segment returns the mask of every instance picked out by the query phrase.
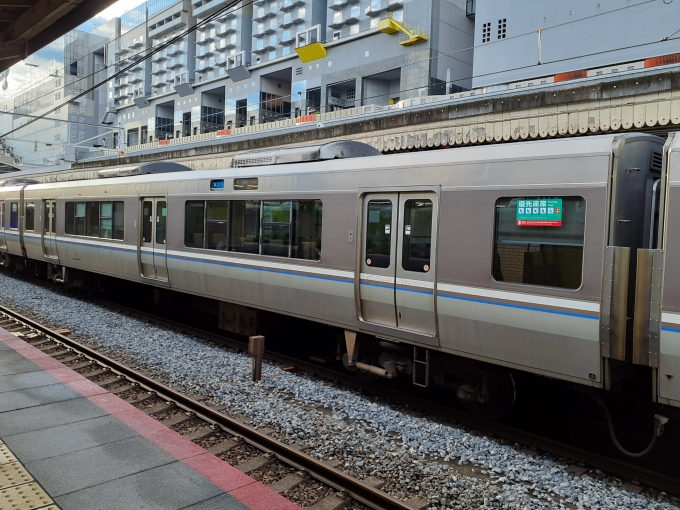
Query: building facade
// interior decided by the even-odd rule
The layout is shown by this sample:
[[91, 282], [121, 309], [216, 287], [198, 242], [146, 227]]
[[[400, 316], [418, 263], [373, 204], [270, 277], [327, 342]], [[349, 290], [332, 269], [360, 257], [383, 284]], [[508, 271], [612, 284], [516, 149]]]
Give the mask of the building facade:
[[[102, 75], [113, 78], [97, 90], [98, 106], [86, 120], [104, 135], [94, 145], [114, 148], [205, 133], [363, 105], [387, 105], [406, 98], [466, 90], [471, 87], [474, 20], [466, 14], [466, 0], [265, 0], [245, 1], [229, 8], [229, 0], [150, 0], [121, 17], [110, 20], [96, 30], [97, 35], [74, 32], [76, 40], [87, 40], [86, 47], [98, 54], [91, 65], [102, 65]], [[296, 51], [311, 44], [323, 45], [325, 57], [303, 63]], [[398, 33], [380, 31], [381, 20], [396, 21]], [[145, 59], [158, 45], [173, 40], [171, 45]], [[9, 109], [20, 107], [21, 101], [14, 91]], [[72, 160], [77, 155], [64, 153], [63, 159]], [[32, 127], [20, 135], [29, 137]], [[418, 38], [409, 40], [409, 34], [419, 34]], [[19, 96], [34, 94], [33, 88]], [[98, 36], [96, 43], [87, 39]], [[63, 67], [70, 65], [65, 57]], [[80, 128], [75, 137], [81, 139]], [[92, 133], [85, 132], [83, 140]]]
[[677, 20], [680, 19], [680, 3], [676, 1], [618, 0], [572, 0], [556, 2], [541, 0], [527, 0], [512, 3], [502, 0], [478, 0], [476, 4], [475, 21], [473, 89], [524, 81], [563, 73], [604, 67], [615, 65], [616, 72], [627, 70], [626, 66], [620, 65], [680, 51], [680, 34]]

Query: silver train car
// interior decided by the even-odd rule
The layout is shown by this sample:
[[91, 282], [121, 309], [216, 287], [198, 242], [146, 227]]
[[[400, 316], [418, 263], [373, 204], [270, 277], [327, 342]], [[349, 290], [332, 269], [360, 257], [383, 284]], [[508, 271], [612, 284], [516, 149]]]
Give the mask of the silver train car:
[[514, 369], [607, 390], [634, 372], [652, 380], [653, 401], [680, 406], [680, 274], [664, 270], [680, 264], [680, 236], [672, 234], [680, 223], [680, 136], [665, 140], [641, 133], [526, 142], [385, 156], [357, 142], [336, 142], [317, 147], [253, 153], [234, 158], [233, 167], [215, 171], [172, 172], [50, 184], [10, 183], [0, 190], [0, 249], [4, 266], [23, 266], [69, 285], [85, 285], [101, 274], [220, 301], [220, 328], [254, 335], [259, 314], [272, 312], [326, 324], [343, 333], [340, 348], [345, 368], [388, 378], [409, 377], [418, 385], [436, 384], [453, 390], [461, 401], [482, 414], [495, 414], [512, 405]]

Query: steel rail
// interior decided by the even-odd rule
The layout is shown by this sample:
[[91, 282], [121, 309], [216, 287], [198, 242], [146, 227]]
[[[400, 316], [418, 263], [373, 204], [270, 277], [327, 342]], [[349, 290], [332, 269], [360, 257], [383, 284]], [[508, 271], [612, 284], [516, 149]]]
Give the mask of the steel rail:
[[[381, 384], [375, 384], [358, 380], [353, 374], [340, 372], [269, 350], [265, 350], [265, 358], [270, 360], [295, 366], [301, 370], [321, 377], [338, 381], [348, 386], [392, 401], [409, 404], [412, 408], [425, 409], [429, 413], [488, 434], [493, 434], [510, 441], [537, 448], [549, 454], [570, 459], [575, 462], [581, 462], [614, 476], [637, 480], [650, 487], [674, 495], [680, 495], [680, 479], [601, 454], [592, 452], [534, 433], [525, 431], [509, 425], [476, 417], [465, 412], [393, 389]], [[162, 326], [174, 328], [206, 340], [243, 350], [247, 350], [247, 342], [203, 330], [161, 317], [97, 298], [93, 300], [103, 306], [135, 316], [144, 320], [154, 321]]]
[[153, 391], [170, 400], [221, 426], [234, 435], [240, 436], [258, 448], [272, 453], [282, 461], [308, 473], [313, 477], [340, 491], [346, 492], [354, 499], [377, 510], [414, 510], [410, 506], [388, 494], [346, 474], [296, 449], [266, 435], [250, 427], [143, 374], [93, 349], [54, 331], [36, 321], [0, 305], [0, 312], [53, 339], [76, 350], [84, 355], [140, 384], [144, 388]]

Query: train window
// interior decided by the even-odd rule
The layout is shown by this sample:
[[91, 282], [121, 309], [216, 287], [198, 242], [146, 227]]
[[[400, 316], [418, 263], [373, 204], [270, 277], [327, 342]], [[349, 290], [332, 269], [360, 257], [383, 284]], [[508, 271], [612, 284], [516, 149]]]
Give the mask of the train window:
[[74, 217], [75, 225], [74, 234], [82, 236], [86, 234], [86, 202], [80, 203], [75, 203], [75, 219]]
[[204, 238], [204, 201], [187, 201], [185, 204], [185, 247], [203, 248]]
[[498, 281], [575, 289], [581, 287], [586, 203], [583, 197], [515, 197], [497, 199], [495, 210], [495, 237], [492, 270], [493, 278]]
[[319, 200], [300, 200], [293, 202], [293, 226], [294, 230], [292, 235], [293, 243], [291, 250], [291, 257], [294, 258], [310, 260], [320, 260], [321, 254], [321, 235], [322, 213], [322, 202]]
[[[109, 202], [65, 202], [65, 234], [123, 240], [123, 234], [124, 224], [124, 205], [123, 201]], [[55, 232], [56, 226], [56, 207], [50, 207], [46, 202], [45, 209], [46, 219], [51, 208], [52, 218], [52, 228], [51, 232]]]
[[267, 255], [286, 257], [290, 257], [290, 243], [291, 201], [264, 201], [262, 208], [262, 254]]
[[25, 229], [28, 231], [35, 231], [35, 202], [27, 202], [25, 205]]
[[387, 268], [390, 266], [391, 253], [391, 234], [392, 212], [392, 202], [389, 200], [370, 200], [368, 206], [366, 234], [366, 263], [372, 267]]
[[99, 222], [100, 214], [100, 206], [99, 202], [86, 202], [86, 231], [85, 235], [92, 237], [99, 237], [100, 233], [100, 226]]
[[203, 248], [204, 227], [203, 223], [205, 212], [205, 202], [196, 200], [188, 200], [184, 205], [184, 245], [188, 248]]
[[258, 178], [235, 178], [233, 184], [233, 190], [258, 190]]
[[153, 201], [144, 201], [142, 211], [143, 215], [142, 222], [142, 242], [148, 243], [152, 243], [153, 213]]
[[18, 202], [12, 202], [10, 205], [10, 228], [15, 229], [19, 228], [18, 227]]
[[167, 209], [167, 201], [158, 201], [156, 205], [156, 244], [165, 244], [166, 242]]
[[431, 239], [432, 233], [432, 217], [433, 205], [431, 200], [426, 200], [419, 199], [415, 200], [407, 200], [404, 205], [404, 231], [402, 257], [402, 265], [403, 269], [408, 271], [425, 273], [430, 270]]
[[231, 201], [231, 229], [229, 251], [248, 253], [259, 253], [260, 229], [260, 201]]
[[99, 230], [101, 238], [111, 239], [113, 235], [113, 202], [102, 202], [98, 205], [100, 206], [99, 213]]
[[113, 239], [120, 240], [124, 240], [124, 201], [114, 201], [113, 204]]
[[226, 250], [228, 245], [228, 231], [229, 201], [207, 201], [207, 207], [205, 231], [207, 239], [206, 248], [211, 249]]

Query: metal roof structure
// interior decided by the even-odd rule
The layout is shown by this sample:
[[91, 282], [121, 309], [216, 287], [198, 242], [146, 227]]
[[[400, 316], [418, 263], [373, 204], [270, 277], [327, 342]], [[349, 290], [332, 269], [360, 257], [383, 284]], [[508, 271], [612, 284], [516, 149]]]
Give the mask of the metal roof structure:
[[115, 0], [0, 0], [0, 72], [4, 71], [10, 67], [94, 16], [115, 2]]

